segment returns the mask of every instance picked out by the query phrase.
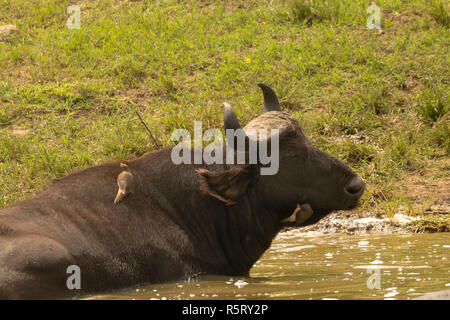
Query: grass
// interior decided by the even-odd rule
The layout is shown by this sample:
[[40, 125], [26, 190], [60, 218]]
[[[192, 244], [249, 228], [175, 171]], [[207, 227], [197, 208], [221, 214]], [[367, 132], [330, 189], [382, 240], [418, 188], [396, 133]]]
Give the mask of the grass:
[[[0, 207], [18, 201], [43, 188], [52, 178], [61, 177], [84, 167], [110, 160], [132, 158], [156, 148], [134, 113], [139, 110], [161, 144], [169, 147], [171, 132], [177, 128], [193, 129], [193, 120], [203, 120], [203, 128], [222, 128], [220, 105], [225, 100], [235, 107], [243, 125], [261, 112], [261, 95], [256, 83], [263, 81], [273, 86], [279, 94], [282, 108], [299, 119], [306, 133], [317, 146], [350, 164], [369, 184], [360, 210], [379, 210], [391, 216], [399, 204], [398, 195], [410, 190], [402, 201], [409, 201], [419, 208], [425, 197], [409, 189], [411, 182], [443, 184], [449, 179], [450, 158], [449, 113], [449, 52], [448, 5], [443, 1], [376, 1], [382, 12], [382, 31], [367, 29], [366, 24], [370, 1], [307, 0], [277, 1], [185, 1], [165, 0], [159, 1], [81, 0], [77, 2], [81, 9], [81, 29], [67, 29], [67, 8], [73, 2], [52, 0], [0, 0], [0, 25], [15, 24], [21, 32], [9, 41], [0, 43]], [[448, 190], [444, 187], [433, 191], [435, 202], [448, 205]], [[18, 127], [26, 134], [18, 134], [12, 129]]]
[[443, 1], [439, 1], [433, 0], [430, 5], [431, 7], [430, 13], [431, 15], [437, 23], [445, 27], [450, 27], [450, 16], [448, 12], [448, 5], [446, 6]]
[[328, 22], [337, 24], [342, 23], [351, 23], [349, 24], [363, 22], [365, 17], [364, 11], [367, 7], [356, 5], [356, 0], [354, 3], [345, 1], [333, 0], [324, 1], [318, 0], [295, 0], [290, 3], [290, 13], [294, 21], [310, 26], [313, 24]]
[[450, 101], [448, 94], [448, 88], [444, 89], [429, 87], [423, 91], [421, 99], [419, 103], [420, 108], [419, 113], [423, 116], [425, 120], [432, 123], [437, 121], [447, 114], [449, 110]]

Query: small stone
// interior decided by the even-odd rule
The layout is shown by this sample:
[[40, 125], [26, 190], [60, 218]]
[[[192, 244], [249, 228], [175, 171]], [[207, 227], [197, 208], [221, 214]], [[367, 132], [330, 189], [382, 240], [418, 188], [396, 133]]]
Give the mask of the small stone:
[[0, 41], [4, 41], [5, 42], [10, 40], [11, 36], [12, 36], [18, 33], [18, 30], [15, 25], [3, 25], [5, 26], [0, 26]]
[[441, 291], [428, 293], [422, 296], [416, 298], [413, 300], [450, 300], [450, 290], [445, 290]]
[[397, 223], [401, 225], [404, 225], [412, 222], [418, 220], [417, 218], [413, 217], [407, 216], [401, 213], [397, 213], [392, 217], [393, 222]]
[[11, 129], [11, 134], [18, 137], [22, 137], [27, 135], [28, 133], [29, 135], [29, 130], [26, 129], [18, 125], [15, 124], [11, 126], [10, 131]]

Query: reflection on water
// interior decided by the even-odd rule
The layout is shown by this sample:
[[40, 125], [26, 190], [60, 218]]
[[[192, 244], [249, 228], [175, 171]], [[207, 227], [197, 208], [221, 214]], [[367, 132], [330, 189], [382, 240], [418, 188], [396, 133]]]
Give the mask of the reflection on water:
[[87, 297], [91, 299], [410, 299], [428, 292], [450, 289], [450, 233], [391, 235], [369, 235], [355, 236], [341, 235], [308, 237], [294, 230], [279, 234], [270, 248], [256, 264], [248, 277], [234, 277], [208, 276], [199, 281], [149, 285], [114, 293]]

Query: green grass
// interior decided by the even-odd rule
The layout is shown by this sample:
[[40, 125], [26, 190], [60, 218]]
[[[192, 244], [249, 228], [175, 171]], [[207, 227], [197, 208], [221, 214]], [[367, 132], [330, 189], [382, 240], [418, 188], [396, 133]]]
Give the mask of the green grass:
[[437, 121], [447, 114], [449, 110], [450, 102], [448, 94], [448, 88], [444, 89], [435, 88], [431, 87], [432, 88], [427, 88], [423, 91], [421, 99], [419, 102], [419, 113], [423, 116], [426, 121], [433, 122]]
[[450, 27], [450, 16], [448, 10], [449, 10], [448, 3], [446, 6], [443, 1], [432, 0], [430, 5], [431, 7], [430, 13], [431, 15], [438, 24], [440, 24], [445, 27]]
[[[262, 98], [257, 83], [263, 81], [273, 86], [279, 95], [283, 109], [298, 118], [315, 145], [350, 164], [369, 184], [360, 210], [383, 208], [387, 215], [397, 204], [396, 196], [405, 186], [405, 178], [418, 177], [439, 183], [449, 178], [449, 51], [448, 6], [445, 1], [375, 1], [382, 11], [382, 32], [366, 28], [368, 1], [308, 0], [278, 1], [173, 1], [112, 1], [76, 1], [81, 8], [81, 30], [69, 30], [65, 25], [68, 18], [66, 10], [72, 1], [48, 0], [0, 0], [0, 25], [16, 24], [21, 33], [9, 41], [0, 44], [0, 207], [20, 200], [41, 189], [53, 178], [63, 176], [84, 167], [110, 160], [133, 158], [155, 148], [134, 112], [138, 109], [162, 145], [171, 146], [170, 135], [175, 128], [193, 129], [193, 120], [202, 120], [204, 128], [222, 128], [220, 105], [224, 100], [234, 106], [243, 125], [261, 112]], [[13, 126], [24, 128], [25, 136], [14, 133]]]

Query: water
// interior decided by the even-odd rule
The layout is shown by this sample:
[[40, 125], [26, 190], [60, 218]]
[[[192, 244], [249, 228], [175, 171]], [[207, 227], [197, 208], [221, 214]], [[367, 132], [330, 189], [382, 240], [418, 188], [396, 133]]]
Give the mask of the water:
[[387, 235], [363, 235], [359, 236], [339, 235], [309, 237], [294, 230], [279, 234], [270, 248], [256, 264], [250, 273], [250, 277], [235, 277], [207, 276], [198, 281], [162, 284], [147, 285], [136, 288], [108, 294], [86, 297], [92, 299], [410, 299], [429, 292], [450, 289], [450, 233]]

